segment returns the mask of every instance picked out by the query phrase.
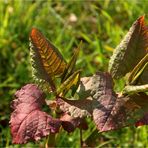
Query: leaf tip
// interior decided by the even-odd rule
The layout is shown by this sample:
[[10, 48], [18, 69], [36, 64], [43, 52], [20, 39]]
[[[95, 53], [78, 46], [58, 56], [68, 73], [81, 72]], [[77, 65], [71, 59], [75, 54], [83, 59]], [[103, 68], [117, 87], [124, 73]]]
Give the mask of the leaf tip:
[[36, 34], [37, 30], [37, 29], [33, 27], [31, 30], [30, 35], [30, 36], [34, 36]]
[[145, 15], [145, 14], [141, 16], [140, 16], [138, 20], [143, 21], [144, 21]]

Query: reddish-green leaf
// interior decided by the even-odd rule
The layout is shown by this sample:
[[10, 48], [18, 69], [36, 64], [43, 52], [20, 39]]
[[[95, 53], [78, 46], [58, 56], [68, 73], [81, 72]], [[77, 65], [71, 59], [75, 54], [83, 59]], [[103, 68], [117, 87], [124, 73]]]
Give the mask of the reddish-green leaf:
[[38, 29], [34, 28], [33, 28], [30, 34], [31, 48], [30, 50], [31, 60], [33, 71], [33, 75], [34, 75], [36, 79], [41, 79], [46, 81], [50, 83], [50, 85], [54, 85], [52, 81], [52, 79], [55, 75], [56, 76], [62, 75], [66, 66], [66, 63], [62, 56], [56, 47], [49, 42]]
[[148, 54], [148, 28], [145, 24], [144, 20], [144, 16], [143, 16], [136, 20], [132, 26], [129, 31], [121, 42], [117, 47], [114, 52], [113, 55], [110, 60], [109, 65], [109, 71], [111, 74], [113, 78], [119, 78], [123, 76], [127, 73], [131, 71], [146, 54], [147, 52]]

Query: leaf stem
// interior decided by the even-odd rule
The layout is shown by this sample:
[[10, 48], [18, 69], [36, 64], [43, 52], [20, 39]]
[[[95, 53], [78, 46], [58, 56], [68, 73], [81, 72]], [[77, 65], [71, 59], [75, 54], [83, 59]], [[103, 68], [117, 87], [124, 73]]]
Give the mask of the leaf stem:
[[54, 147], [55, 147], [55, 134], [52, 134], [48, 135], [47, 140], [46, 138], [45, 148]]
[[144, 84], [146, 85], [135, 85], [137, 86], [131, 85], [125, 86], [125, 88], [123, 90], [123, 94], [131, 94], [141, 92], [147, 92], [148, 90], [148, 84]]
[[80, 142], [81, 148], [83, 147], [83, 140], [82, 133], [82, 129], [80, 127]]

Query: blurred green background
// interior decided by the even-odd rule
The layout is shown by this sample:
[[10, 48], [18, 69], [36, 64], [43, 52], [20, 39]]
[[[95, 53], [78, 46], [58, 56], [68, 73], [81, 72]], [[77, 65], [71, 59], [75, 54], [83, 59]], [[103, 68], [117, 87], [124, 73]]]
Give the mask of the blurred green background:
[[[9, 119], [11, 110], [10, 107], [10, 103], [16, 90], [28, 83], [32, 82], [31, 73], [31, 67], [29, 59], [29, 33], [32, 27], [36, 27], [41, 30], [46, 37], [56, 45], [68, 62], [73, 52], [73, 50], [80, 42], [82, 39], [83, 43], [77, 63], [77, 68], [83, 68], [82, 76], [88, 76], [98, 71], [106, 71], [107, 69], [109, 58], [111, 56], [114, 49], [120, 42], [122, 38], [126, 33], [134, 21], [140, 16], [145, 14], [147, 24], [148, 22], [148, 0], [120, 0], [116, 1], [108, 0], [100, 0], [96, 1], [84, 0], [70, 0], [72, 1], [64, 0], [63, 1], [57, 0], [50, 1], [36, 0], [0, 0], [0, 147], [13, 147], [11, 140], [9, 125]], [[100, 134], [93, 139], [97, 147], [148, 147], [148, 127], [145, 126], [137, 128], [133, 126], [105, 133]], [[56, 143], [57, 147], [80, 147], [79, 140], [79, 130], [77, 130], [73, 133], [69, 134], [63, 131], [57, 136]], [[95, 127], [93, 123], [90, 123], [89, 129], [83, 132], [83, 138], [86, 139], [92, 132]], [[26, 147], [41, 147], [45, 140], [43, 139], [36, 143], [29, 143], [22, 146]], [[122, 81], [118, 81], [116, 88], [117, 92], [121, 89], [123, 84]], [[15, 144], [15, 147], [22, 147], [20, 146]]]

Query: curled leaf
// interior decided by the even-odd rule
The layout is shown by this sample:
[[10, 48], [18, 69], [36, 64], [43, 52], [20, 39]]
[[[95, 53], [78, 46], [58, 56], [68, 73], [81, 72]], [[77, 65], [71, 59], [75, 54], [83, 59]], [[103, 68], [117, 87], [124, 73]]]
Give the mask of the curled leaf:
[[79, 85], [80, 79], [80, 70], [74, 72], [76, 63], [78, 56], [80, 48], [79, 46], [78, 48], [76, 48], [73, 55], [71, 59], [67, 65], [61, 77], [61, 81], [62, 85], [61, 84], [60, 88], [64, 87], [63, 88], [65, 87], [65, 89], [62, 93], [63, 95], [67, 93], [66, 92], [70, 89], [72, 89], [72, 95], [73, 97]]
[[48, 135], [51, 133], [57, 133], [59, 130], [61, 123], [61, 121], [57, 119], [53, 119], [51, 116], [41, 110], [41, 106], [45, 103], [44, 99], [44, 95], [43, 93], [36, 85], [32, 84], [25, 85], [22, 89], [17, 91], [15, 95], [16, 97], [16, 99], [14, 100], [12, 105], [13, 111], [11, 115], [10, 123], [11, 133], [12, 135], [13, 143], [21, 144], [26, 143], [31, 140], [38, 140], [43, 137]]
[[146, 54], [148, 51], [148, 28], [145, 24], [144, 20], [144, 16], [142, 16], [136, 20], [133, 24], [129, 31], [121, 42], [114, 51], [109, 63], [109, 67], [108, 70], [111, 74], [113, 78], [119, 78], [123, 77], [126, 73], [130, 72], [138, 63]]

